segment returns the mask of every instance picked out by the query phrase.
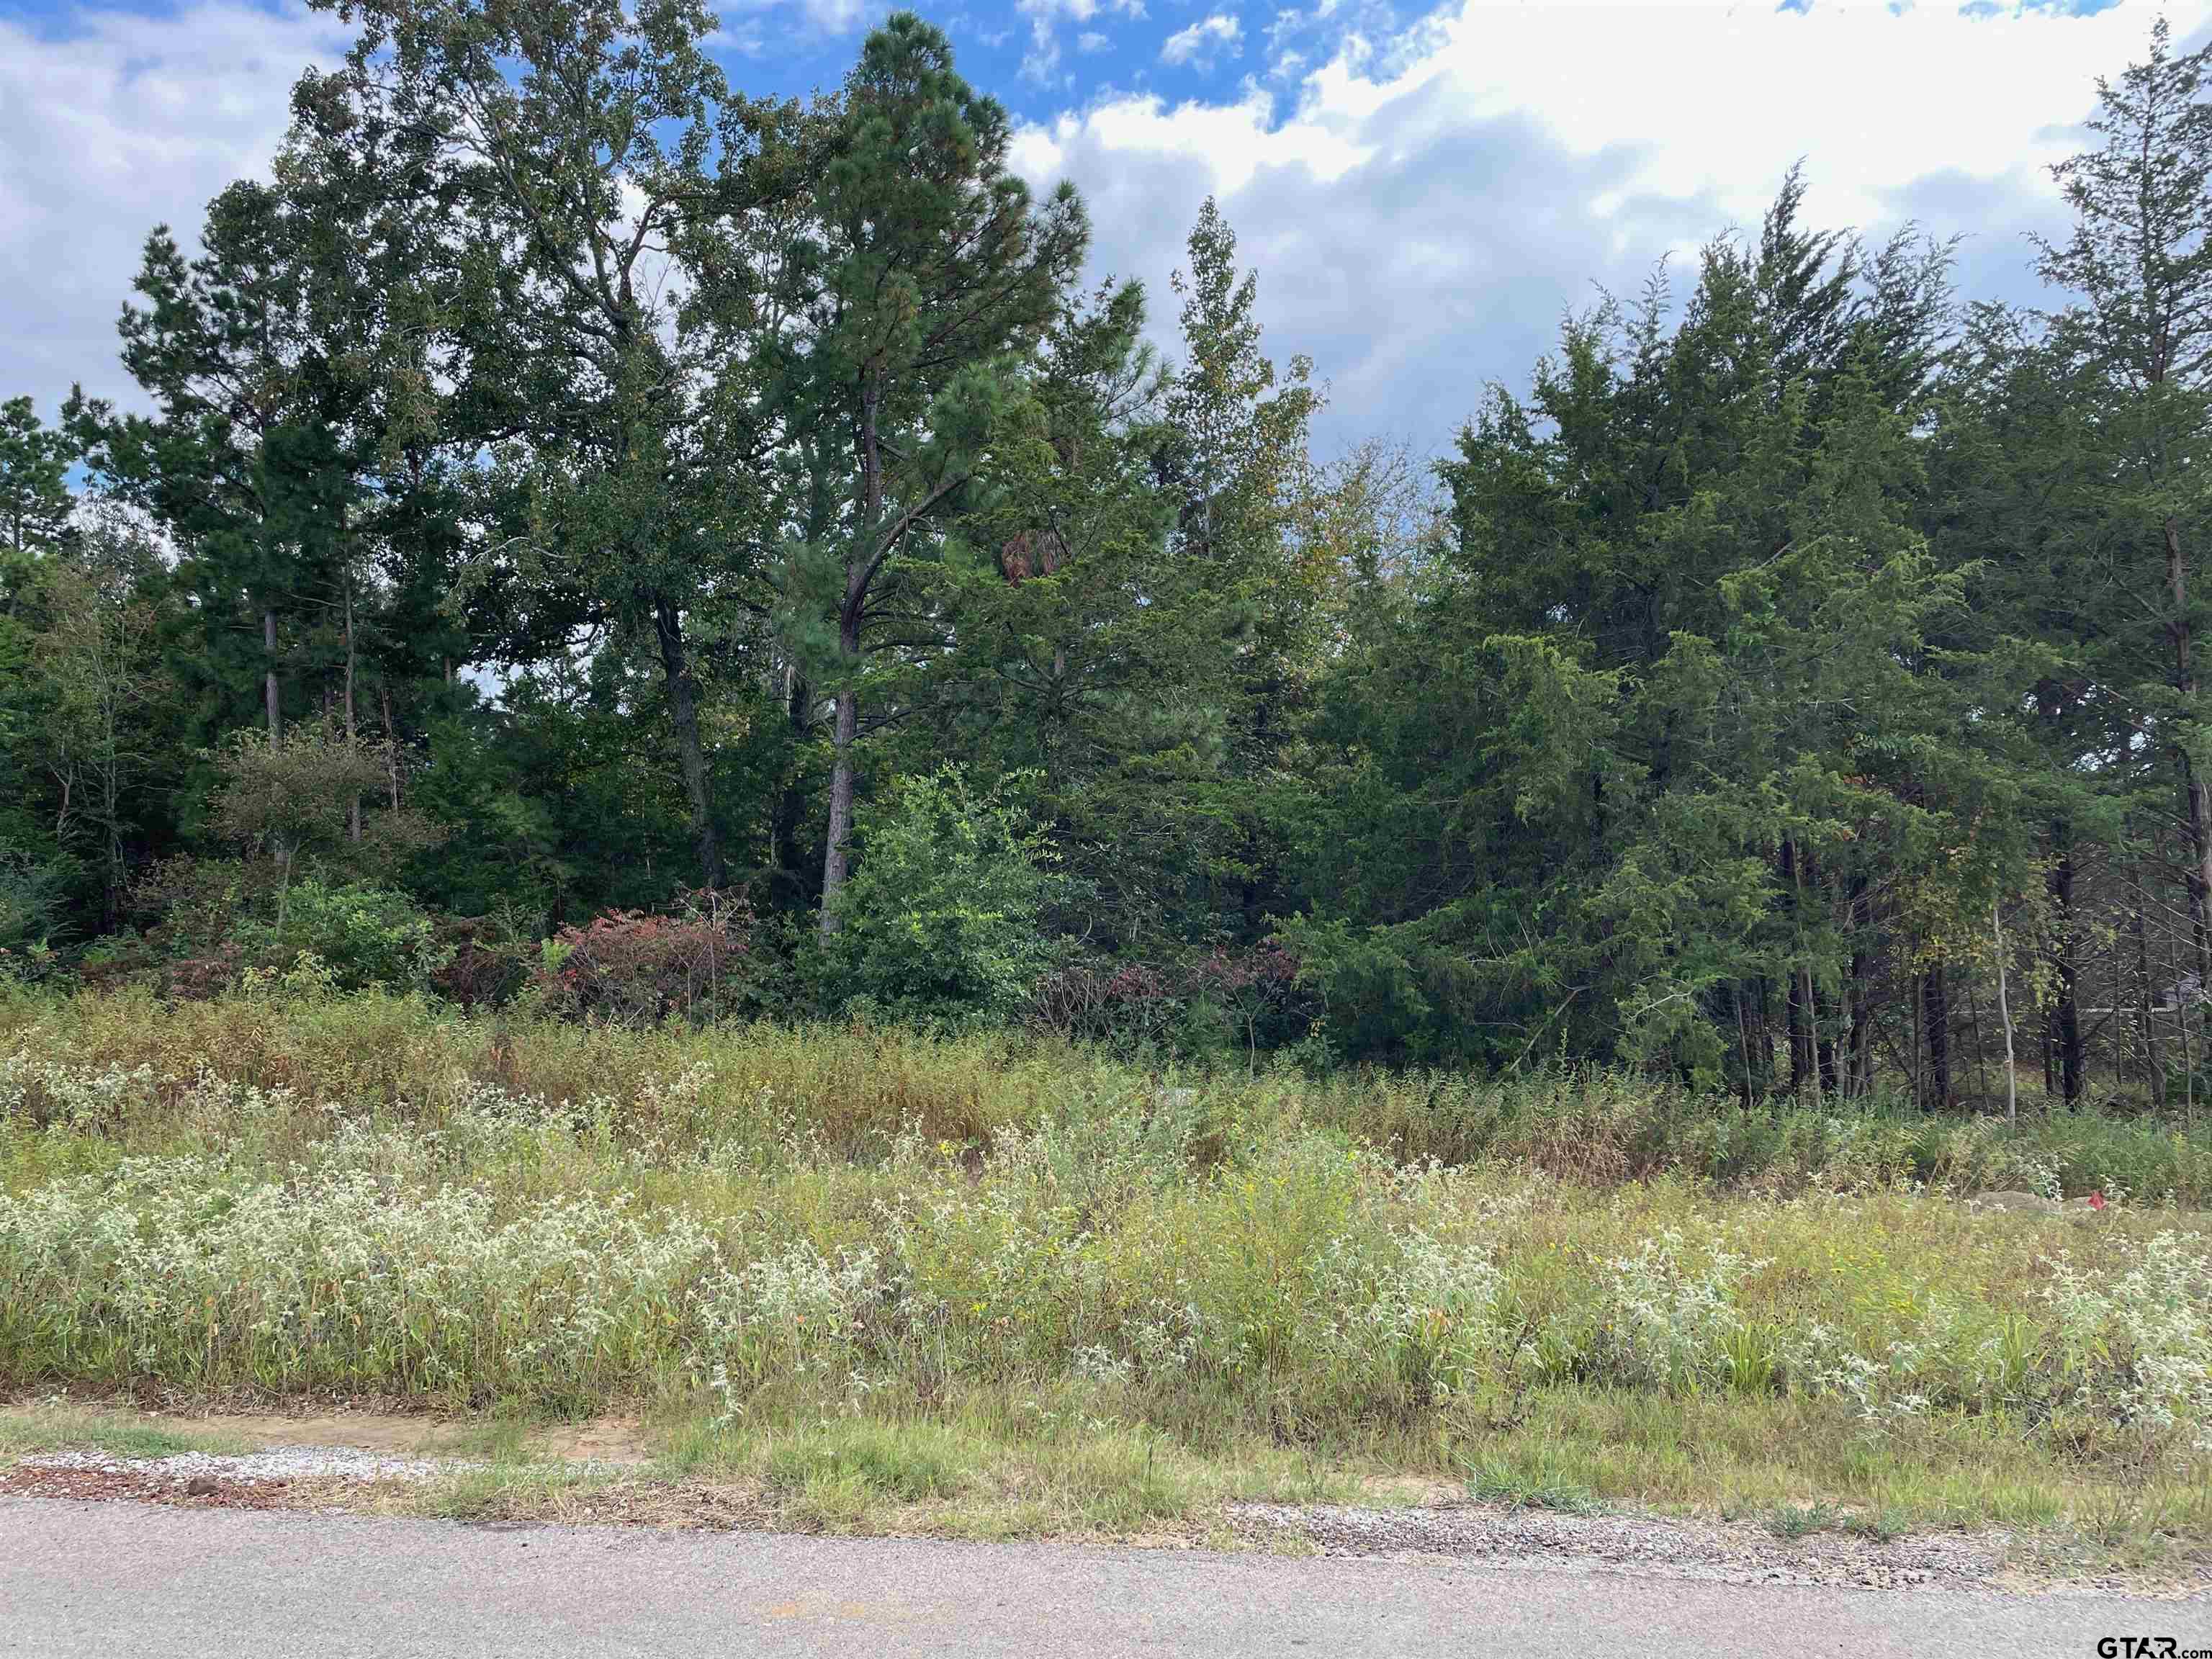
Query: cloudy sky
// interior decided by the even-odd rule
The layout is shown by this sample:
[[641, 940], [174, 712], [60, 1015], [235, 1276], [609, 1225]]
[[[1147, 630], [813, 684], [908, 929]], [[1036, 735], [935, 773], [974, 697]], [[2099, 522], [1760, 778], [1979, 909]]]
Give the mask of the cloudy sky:
[[[947, 0], [921, 8], [951, 34], [964, 71], [1017, 114], [1019, 166], [1038, 182], [1073, 177], [1091, 203], [1099, 269], [1146, 278], [1164, 325], [1172, 320], [1166, 281], [1200, 201], [1217, 194], [1256, 266], [1271, 349], [1310, 354], [1330, 390], [1329, 442], [1373, 432], [1441, 449], [1493, 378], [1521, 385], [1565, 309], [1589, 304], [1598, 285], [1629, 290], [1655, 261], [1756, 218], [1793, 159], [1806, 161], [1816, 218], [1879, 234], [1907, 221], [1963, 237], [1961, 283], [1971, 294], [2034, 301], [2025, 234], [2061, 222], [2045, 168], [2076, 145], [2095, 81], [2140, 56], [2156, 8], [2140, 0], [2052, 0], [2047, 3], [1590, 3], [1589, 0], [1451, 0], [1427, 13], [1372, 0], [1310, 0], [1291, 6], [1212, 0]], [[283, 0], [0, 1], [0, 397], [28, 392], [50, 412], [72, 383], [126, 398], [112, 329], [145, 231], [164, 220], [187, 232], [224, 181], [263, 168], [282, 131], [288, 86], [301, 68], [343, 52], [343, 31]], [[802, 91], [836, 82], [878, 7], [866, 0], [725, 0], [720, 46], [734, 81], [752, 91]], [[2212, 0], [2171, 0], [2175, 33], [2193, 45], [2212, 21]]]

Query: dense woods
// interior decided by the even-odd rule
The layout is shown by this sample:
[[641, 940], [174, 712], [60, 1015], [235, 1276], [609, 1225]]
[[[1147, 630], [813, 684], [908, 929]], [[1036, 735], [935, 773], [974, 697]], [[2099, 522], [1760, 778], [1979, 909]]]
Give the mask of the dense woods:
[[679, 1013], [1041, 1024], [1136, 1050], [1507, 1069], [1563, 1060], [1638, 1066], [1741, 1096], [2005, 1104], [2010, 1092], [2190, 1115], [2211, 1082], [2212, 732], [2206, 690], [2212, 394], [2212, 87], [2159, 28], [2142, 62], [2100, 87], [2088, 148], [2057, 171], [2075, 228], [2035, 250], [2048, 308], [2010, 310], [1954, 291], [1949, 245], [1912, 229], [1880, 242], [1813, 223], [1794, 174], [1762, 221], [1571, 319], [1533, 373], [1507, 364], [1437, 461], [1378, 445], [1317, 453], [1316, 368], [1272, 358], [1231, 224], [1208, 204], [1170, 295], [1089, 275], [1085, 210], [1072, 187], [1038, 197], [1009, 169], [1010, 118], [958, 76], [944, 37], [908, 15], [874, 32], [842, 88], [805, 103], [752, 99], [726, 83], [696, 0], [366, 0], [345, 66], [303, 77], [272, 175], [224, 191], [190, 240], [154, 228], [119, 331], [136, 401], [0, 408], [0, 941], [19, 975], [150, 980], [178, 997], [287, 976], [635, 1021]]

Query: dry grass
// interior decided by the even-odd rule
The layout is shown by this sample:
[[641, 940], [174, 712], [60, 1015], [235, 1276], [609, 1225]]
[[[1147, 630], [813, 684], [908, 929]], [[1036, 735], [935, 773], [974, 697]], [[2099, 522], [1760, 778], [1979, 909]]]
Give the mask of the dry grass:
[[[386, 998], [166, 1006], [137, 996], [0, 1000], [0, 1385], [159, 1389], [189, 1398], [368, 1395], [507, 1422], [641, 1412], [663, 1447], [657, 1480], [767, 1506], [782, 1522], [841, 1530], [893, 1524], [962, 1532], [1203, 1530], [1224, 1498], [1338, 1495], [1394, 1478], [1755, 1516], [1820, 1506], [1906, 1524], [2073, 1526], [2138, 1540], [2212, 1536], [2212, 1325], [2205, 1223], [2165, 1205], [2202, 1201], [2205, 1155], [2185, 1133], [2087, 1118], [2027, 1128], [1743, 1111], [1618, 1079], [1185, 1078], [1191, 1096], [1092, 1053], [1006, 1037], [950, 1041], [855, 1028], [599, 1032], [544, 1023], [483, 1024]], [[1970, 1213], [1946, 1189], [2092, 1181], [2121, 1200], [2097, 1224]], [[607, 1501], [509, 1436], [515, 1455], [439, 1501], [469, 1506]]]

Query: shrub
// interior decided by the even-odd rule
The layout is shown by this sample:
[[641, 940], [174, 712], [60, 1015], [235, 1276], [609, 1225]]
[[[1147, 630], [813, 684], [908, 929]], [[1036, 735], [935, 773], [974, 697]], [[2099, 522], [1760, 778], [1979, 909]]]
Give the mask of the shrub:
[[453, 948], [440, 939], [435, 921], [405, 894], [362, 884], [330, 884], [313, 877], [293, 884], [275, 920], [243, 921], [236, 927], [234, 936], [249, 966], [281, 974], [307, 953], [321, 961], [337, 988], [351, 990], [379, 986], [401, 989], [422, 988], [448, 959]]
[[661, 917], [634, 910], [608, 910], [583, 928], [566, 927], [545, 945], [531, 981], [549, 1009], [562, 1015], [637, 1027], [671, 1017], [714, 1018], [742, 988], [732, 975], [749, 958], [753, 916], [744, 895], [703, 890], [686, 896], [678, 914]]
[[449, 954], [430, 978], [439, 995], [465, 1009], [505, 1005], [530, 978], [532, 966], [541, 955], [532, 942], [509, 921], [502, 918], [449, 917], [438, 922], [438, 941]]
[[1056, 856], [1030, 816], [999, 790], [978, 795], [957, 770], [950, 768], [896, 784], [887, 799], [861, 815], [859, 866], [835, 902], [837, 927], [822, 945], [818, 970], [825, 995], [833, 1006], [870, 1006], [895, 1018], [933, 1024], [1017, 1016], [1029, 1005], [1050, 960], [1042, 916], [1060, 884]]
[[1254, 1060], [1261, 1049], [1282, 1049], [1309, 1033], [1319, 1005], [1299, 983], [1298, 962], [1288, 951], [1273, 940], [1255, 948], [1218, 947], [1192, 959], [1164, 964], [1083, 957], [1064, 962], [1038, 979], [1030, 1004], [1031, 1020], [1070, 1038], [1105, 1042], [1125, 1053], [1164, 1048], [1193, 1058], [1237, 1053]]
[[64, 880], [59, 870], [15, 853], [0, 853], [0, 949], [13, 953], [25, 952], [44, 945], [60, 922]]
[[273, 866], [226, 859], [202, 859], [181, 854], [154, 865], [132, 884], [128, 896], [128, 910], [143, 926], [143, 957], [149, 965], [230, 962], [229, 980], [243, 964], [236, 939], [240, 925], [253, 915], [273, 912], [277, 881]]

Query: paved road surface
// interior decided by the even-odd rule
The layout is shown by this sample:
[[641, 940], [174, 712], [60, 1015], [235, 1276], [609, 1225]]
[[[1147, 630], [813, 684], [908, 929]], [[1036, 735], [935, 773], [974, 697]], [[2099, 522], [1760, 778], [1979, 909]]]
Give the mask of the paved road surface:
[[211, 1656], [466, 1659], [507, 1655], [586, 1659], [789, 1655], [1121, 1659], [1122, 1656], [2092, 1656], [2106, 1634], [2161, 1634], [2212, 1647], [2212, 1605], [2081, 1597], [2012, 1598], [1952, 1590], [1864, 1591], [1596, 1576], [1555, 1568], [1285, 1558], [581, 1528], [482, 1529], [440, 1522], [0, 1498], [0, 1655], [143, 1659]]

